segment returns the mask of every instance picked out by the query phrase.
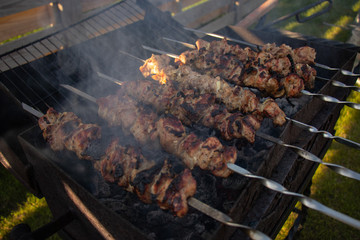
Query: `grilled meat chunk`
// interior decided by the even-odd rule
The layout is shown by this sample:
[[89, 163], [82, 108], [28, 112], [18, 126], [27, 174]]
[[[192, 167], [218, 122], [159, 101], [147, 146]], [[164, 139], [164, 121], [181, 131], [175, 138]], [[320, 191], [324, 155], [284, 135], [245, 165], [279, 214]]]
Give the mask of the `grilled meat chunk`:
[[120, 146], [117, 139], [114, 139], [106, 150], [106, 155], [104, 155], [100, 162], [96, 164], [96, 167], [101, 173], [107, 181], [115, 183], [124, 188], [128, 191], [136, 194], [142, 202], [149, 203], [155, 202], [163, 209], [168, 209], [174, 212], [177, 216], [181, 217], [185, 215], [188, 210], [187, 199], [195, 194], [196, 190], [196, 182], [188, 168], [185, 168], [174, 161], [170, 163], [168, 159], [162, 163], [158, 163], [146, 159], [139, 151], [132, 147], [128, 147]]
[[[195, 145], [196, 144], [204, 145], [209, 139], [204, 141], [196, 137], [195, 134], [187, 134], [180, 120], [172, 116], [167, 116], [158, 118], [156, 114], [149, 109], [146, 110], [136, 105], [128, 95], [121, 95], [121, 89], [118, 95], [112, 95], [98, 99], [99, 109], [98, 111], [100, 116], [114, 126], [121, 126], [125, 132], [131, 133], [135, 139], [143, 144], [153, 143], [155, 141], [159, 141], [160, 145], [168, 152], [182, 159], [191, 170], [194, 166], [198, 166], [203, 169], [211, 171], [215, 175], [225, 177], [231, 172], [226, 169], [220, 169], [220, 165], [226, 167], [226, 163], [230, 162], [234, 163], [237, 157], [235, 147], [228, 148], [222, 145], [217, 138], [218, 143], [217, 148], [219, 152], [211, 152], [207, 160], [209, 163], [205, 165], [200, 163], [198, 158], [183, 154], [189, 150], [183, 147], [182, 143], [186, 141], [189, 144]], [[122, 114], [124, 111], [131, 116], [131, 123], [127, 119], [127, 115]], [[210, 163], [210, 161], [216, 161], [216, 163]], [[232, 152], [229, 157], [228, 151]], [[196, 149], [196, 151], [201, 151], [201, 149]]]
[[66, 149], [75, 152], [80, 159], [84, 159], [91, 160], [92, 156], [88, 155], [86, 151], [91, 142], [97, 140], [101, 138], [101, 129], [98, 125], [94, 124], [86, 124], [82, 123], [81, 119], [77, 117], [74, 113], [70, 112], [59, 113], [52, 108], [49, 108], [46, 114], [40, 118], [39, 117], [38, 123], [40, 128], [43, 132], [43, 136], [45, 140], [49, 143], [51, 148], [55, 151], [58, 151]]
[[124, 83], [122, 86], [123, 91], [139, 101], [152, 106], [156, 109], [158, 113], [167, 112], [177, 117], [183, 124], [188, 125], [195, 123], [201, 124], [207, 127], [216, 129], [224, 140], [231, 140], [237, 138], [244, 138], [252, 144], [255, 140], [255, 131], [260, 128], [260, 123], [262, 119], [261, 115], [252, 114], [244, 115], [240, 113], [229, 113], [226, 108], [216, 103], [215, 95], [206, 93], [204, 94], [199, 94], [192, 90], [185, 89], [184, 91], [177, 90], [170, 84], [161, 85], [153, 81], [145, 80], [141, 80], [137, 81], [132, 81]]
[[[240, 86], [254, 87], [266, 94], [273, 97], [280, 97], [284, 96], [291, 97], [296, 97], [301, 95], [301, 89], [297, 86], [304, 86], [304, 81], [308, 82], [307, 87], [311, 87], [315, 78], [304, 74], [299, 73], [299, 71], [294, 72], [291, 60], [297, 64], [309, 64], [314, 63], [315, 55], [315, 50], [308, 47], [302, 47], [294, 50], [284, 44], [278, 47], [274, 44], [267, 44], [262, 47], [262, 51], [256, 52], [248, 48], [243, 49], [236, 45], [231, 45], [227, 43], [226, 39], [209, 42], [199, 39], [196, 43], [197, 49], [183, 52], [175, 61], [178, 65], [187, 65], [196, 71], [216, 77], [218, 76], [230, 82]], [[292, 77], [292, 83], [296, 86], [286, 86], [293, 90], [285, 92], [283, 84], [285, 79], [291, 73], [299, 74], [299, 78]], [[316, 74], [316, 72], [312, 67], [312, 70], [308, 69], [307, 71]], [[285, 95], [290, 91], [292, 95]], [[301, 77], [308, 78], [306, 79], [300, 78]]]
[[[271, 106], [278, 108], [276, 110], [281, 116], [272, 116], [271, 112], [275, 112], [275, 110], [270, 112], [265, 113], [261, 112], [260, 109], [267, 109], [262, 107], [256, 95], [249, 90], [244, 89], [238, 86], [233, 87], [223, 80], [218, 77], [214, 78], [208, 75], [203, 75], [197, 72], [194, 72], [188, 65], [182, 65], [177, 68], [173, 66], [169, 65], [170, 59], [167, 55], [152, 55], [152, 57], [148, 59], [140, 69], [145, 77], [151, 76], [154, 79], [160, 82], [158, 79], [166, 80], [162, 82], [169, 82], [177, 85], [183, 89], [195, 89], [202, 93], [207, 93], [214, 94], [216, 98], [221, 100], [229, 111], [239, 110], [245, 113], [251, 113], [255, 111], [262, 115], [278, 120], [273, 124], [281, 125], [285, 123], [285, 113], [275, 104]], [[161, 67], [163, 66], [167, 66], [163, 69]]]
[[191, 169], [197, 166], [204, 170], [211, 171], [215, 176], [224, 177], [228, 177], [231, 173], [226, 164], [229, 163], [234, 163], [237, 157], [236, 149], [232, 147], [223, 146], [219, 140], [214, 137], [210, 137], [203, 141], [197, 137], [194, 133], [186, 134], [185, 129], [179, 120], [174, 117], [167, 117], [165, 118], [160, 118], [157, 124], [158, 125], [160, 142], [164, 149], [182, 159], [186, 165]]
[[[94, 161], [94, 168], [100, 171], [105, 180], [109, 182], [116, 183], [124, 189], [137, 195], [142, 202], [149, 203], [157, 203], [160, 208], [170, 210], [175, 214], [180, 217], [184, 216], [188, 210], [187, 199], [195, 194], [196, 190], [196, 182], [189, 169], [184, 167], [180, 162], [175, 159], [171, 161], [158, 162], [146, 159], [139, 150], [131, 146], [121, 146], [118, 139], [113, 139], [107, 148], [104, 154], [99, 161]], [[71, 112], [58, 113], [51, 107], [44, 116], [40, 118], [38, 122], [43, 134], [44, 139], [49, 142], [51, 148], [55, 151], [59, 151], [65, 149], [75, 152], [79, 158], [93, 160], [93, 156], [83, 156], [83, 149], [90, 146], [90, 141], [94, 139], [100, 140], [100, 127], [94, 124], [83, 124], [80, 118]]]

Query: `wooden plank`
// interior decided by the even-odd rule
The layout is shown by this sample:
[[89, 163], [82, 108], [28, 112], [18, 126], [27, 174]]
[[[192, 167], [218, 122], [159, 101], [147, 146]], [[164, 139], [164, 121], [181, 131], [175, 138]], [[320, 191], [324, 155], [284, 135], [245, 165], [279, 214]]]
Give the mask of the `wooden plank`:
[[51, 26], [55, 23], [55, 19], [53, 9], [50, 5], [46, 5], [38, 7], [29, 10], [7, 16], [0, 18], [0, 30], [1, 34], [0, 37], [0, 41], [8, 40], [13, 37], [27, 33], [32, 31], [36, 29], [45, 28]]
[[113, 3], [118, 2], [118, 0], [100, 0], [102, 1], [96, 0], [81, 0], [82, 11], [85, 12], [90, 11], [95, 9], [104, 7], [108, 5], [115, 4]]
[[[225, 27], [234, 23], [234, 19], [236, 14], [234, 11], [231, 11], [231, 12], [211, 22], [206, 25], [198, 29], [205, 32], [214, 32]], [[203, 37], [205, 35], [198, 35], [199, 37]]]
[[34, 0], [28, 1], [30, 0], [20, 0], [14, 1], [4, 0], [0, 0], [0, 17], [8, 16], [17, 13], [21, 12], [38, 7], [46, 5], [53, 1], [49, 0]]
[[232, 2], [231, 0], [215, 1], [217, 0], [209, 0], [209, 1], [205, 3], [195, 7], [190, 10], [179, 13], [174, 16], [174, 19], [181, 23], [182, 25], [194, 28], [196, 28], [210, 21], [223, 14], [227, 13]]
[[262, 45], [265, 43], [261, 40], [247, 29], [247, 28], [241, 26], [235, 25], [237, 26], [229, 26], [230, 28], [240, 36], [241, 36], [242, 39], [250, 43], [256, 44], [258, 45]]
[[278, 4], [278, 0], [268, 0], [266, 1], [256, 9], [253, 11], [243, 19], [236, 24], [237, 26], [241, 26], [246, 28], [250, 26], [257, 21], [263, 16], [276, 6]]
[[256, 9], [257, 8], [263, 3], [266, 1], [264, 0], [238, 0], [234, 6], [234, 10], [236, 11], [236, 14], [233, 25], [241, 20]]
[[29, 169], [29, 165], [24, 164], [8, 145], [6, 141], [6, 140], [1, 137], [0, 138], [0, 163], [19, 180], [30, 192], [39, 197], [41, 197], [41, 194], [39, 190], [34, 187], [34, 183], [32, 178], [31, 180], [28, 173]]

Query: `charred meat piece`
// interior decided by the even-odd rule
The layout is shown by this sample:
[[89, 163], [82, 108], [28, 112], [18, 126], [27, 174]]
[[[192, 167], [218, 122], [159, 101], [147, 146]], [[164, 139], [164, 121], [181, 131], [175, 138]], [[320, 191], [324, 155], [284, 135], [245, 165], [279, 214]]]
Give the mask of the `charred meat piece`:
[[[196, 182], [191, 173], [191, 171], [175, 159], [171, 161], [158, 162], [146, 159], [141, 153], [140, 150], [131, 146], [125, 146], [119, 145], [118, 139], [114, 139], [110, 143], [100, 161], [94, 161], [94, 165], [95, 169], [99, 170], [106, 181], [118, 184], [126, 190], [137, 195], [142, 202], [149, 203], [157, 203], [160, 208], [170, 210], [175, 214], [180, 217], [184, 216], [188, 210], [187, 199], [195, 194], [196, 190]], [[65, 149], [75, 152], [79, 158], [93, 160], [93, 156], [82, 156], [83, 149], [90, 146], [90, 141], [94, 139], [100, 140], [100, 127], [94, 124], [83, 124], [80, 118], [71, 112], [58, 113], [51, 107], [44, 116], [40, 118], [38, 122], [43, 134], [44, 139], [49, 142], [51, 148], [55, 151], [59, 151]]]
[[149, 203], [156, 202], [160, 208], [172, 210], [179, 217], [184, 216], [188, 210], [187, 199], [195, 194], [196, 190], [196, 182], [192, 175], [190, 170], [175, 162], [170, 163], [168, 159], [162, 163], [158, 163], [145, 159], [143, 155], [137, 149], [128, 146], [126, 147], [119, 145], [117, 138], [111, 142], [101, 161], [96, 164], [96, 167], [101, 173], [107, 181], [115, 183], [124, 188], [128, 191], [136, 194], [142, 202]]
[[[309, 78], [307, 75], [298, 73], [299, 71], [294, 72], [292, 61], [296, 64], [309, 64], [314, 63], [315, 55], [315, 50], [309, 47], [302, 47], [294, 50], [284, 44], [278, 47], [274, 44], [267, 44], [262, 47], [262, 51], [256, 52], [248, 48], [243, 49], [236, 45], [231, 45], [227, 43], [226, 39], [209, 42], [199, 39], [196, 43], [197, 49], [183, 52], [175, 61], [178, 65], [186, 65], [191, 66], [191, 68], [204, 74], [208, 74], [214, 77], [218, 76], [230, 82], [240, 86], [254, 87], [266, 94], [273, 97], [280, 97], [284, 96], [291, 97], [296, 97], [301, 95], [301, 89], [297, 86], [304, 86], [304, 80], [306, 83], [307, 88], [312, 86], [311, 82], [315, 78]], [[298, 78], [293, 78], [294, 87], [286, 86], [292, 89], [292, 95], [286, 95], [288, 91], [285, 91], [283, 86], [284, 78], [293, 72], [301, 76]], [[312, 68], [311, 72], [316, 74], [316, 71]], [[307, 79], [302, 79], [302, 77], [307, 77]]]
[[87, 149], [91, 142], [97, 140], [101, 138], [101, 128], [96, 124], [86, 124], [82, 123], [81, 119], [77, 117], [74, 113], [70, 112], [59, 113], [52, 108], [49, 108], [46, 114], [40, 118], [39, 117], [38, 123], [40, 128], [43, 132], [43, 136], [45, 140], [49, 143], [51, 148], [55, 151], [58, 151], [66, 149], [75, 152], [80, 159], [84, 159], [91, 160], [93, 157], [87, 154]]
[[[135, 139], [143, 144], [148, 144], [158, 140], [160, 145], [168, 152], [182, 159], [185, 164], [191, 169], [195, 166], [198, 166], [204, 170], [210, 170], [215, 176], [227, 177], [231, 172], [223, 167], [229, 162], [234, 163], [237, 157], [235, 147], [228, 148], [222, 145], [218, 139], [216, 147], [217, 151], [209, 151], [206, 159], [202, 159], [198, 157], [202, 151], [208, 150], [201, 147], [214, 138], [203, 140], [199, 139], [195, 134], [187, 134], [180, 120], [173, 116], [166, 116], [159, 118], [151, 109], [144, 109], [136, 105], [134, 101], [127, 95], [123, 95], [120, 93], [116, 95], [111, 95], [97, 100], [99, 107], [98, 112], [100, 116], [114, 126], [121, 126], [125, 132], [131, 133]], [[189, 149], [185, 148], [183, 144], [185, 142], [193, 148]], [[196, 155], [187, 154], [190, 152], [197, 151]], [[199, 161], [207, 161], [206, 165]], [[127, 117], [131, 115], [131, 121]], [[123, 114], [125, 111], [128, 115]], [[198, 146], [201, 148], [194, 148]]]
[[188, 125], [195, 123], [201, 124], [209, 128], [214, 128], [221, 136], [224, 140], [231, 140], [237, 138], [244, 138], [252, 144], [255, 140], [255, 131], [259, 129], [262, 118], [260, 115], [252, 114], [244, 115], [240, 113], [231, 113], [224, 107], [216, 103], [215, 95], [206, 93], [204, 94], [199, 94], [192, 90], [187, 90], [181, 91], [177, 90], [170, 84], [161, 85], [153, 81], [145, 80], [140, 80], [138, 81], [130, 81], [122, 85], [123, 91], [141, 102], [152, 106], [156, 109], [158, 113], [167, 112], [177, 117], [183, 124]]
[[[256, 95], [252, 92], [250, 90], [244, 89], [238, 86], [233, 87], [219, 77], [214, 77], [196, 72], [191, 69], [190, 66], [182, 65], [177, 68], [171, 65], [168, 65], [170, 61], [169, 57], [165, 55], [152, 55], [152, 57], [148, 59], [140, 69], [145, 77], [150, 76], [161, 83], [158, 79], [166, 79], [166, 82], [179, 86], [182, 90], [189, 89], [195, 89], [203, 94], [208, 93], [212, 94], [223, 103], [229, 111], [239, 110], [244, 113], [251, 113], [255, 111], [273, 119], [277, 118], [275, 124], [280, 125], [285, 124], [285, 114], [276, 104], [272, 105], [281, 116], [273, 116], [269, 113], [263, 114], [259, 109], [264, 109]], [[166, 66], [165, 69], [161, 67]]]
[[194, 133], [186, 134], [185, 129], [179, 120], [174, 117], [168, 117], [164, 118], [160, 118], [157, 124], [159, 132], [159, 137], [161, 145], [169, 152], [182, 159], [186, 165], [191, 169], [198, 165], [201, 169], [211, 171], [215, 176], [224, 177], [228, 177], [231, 173], [226, 164], [229, 163], [234, 163], [237, 157], [237, 150], [233, 147], [223, 146], [219, 140], [215, 137], [210, 137], [204, 140], [197, 137]]

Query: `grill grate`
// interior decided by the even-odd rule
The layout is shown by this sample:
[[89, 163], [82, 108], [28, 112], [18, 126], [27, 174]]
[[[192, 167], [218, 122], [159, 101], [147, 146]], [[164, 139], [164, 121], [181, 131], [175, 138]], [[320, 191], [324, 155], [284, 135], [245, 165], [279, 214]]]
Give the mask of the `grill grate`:
[[29, 45], [4, 54], [0, 56], [0, 72], [4, 72], [14, 68], [31, 62], [64, 49], [97, 37], [107, 33], [111, 32], [128, 25], [144, 19], [145, 14], [144, 10], [137, 5], [135, 0], [126, 0], [118, 3], [105, 9], [93, 16], [87, 18], [50, 36], [32, 43]]

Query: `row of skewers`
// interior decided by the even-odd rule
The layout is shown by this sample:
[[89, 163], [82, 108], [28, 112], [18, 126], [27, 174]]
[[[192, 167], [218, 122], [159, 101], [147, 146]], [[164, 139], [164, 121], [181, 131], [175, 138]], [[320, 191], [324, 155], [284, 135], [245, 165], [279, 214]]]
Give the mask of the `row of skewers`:
[[[94, 100], [98, 105], [98, 114], [112, 126], [120, 126], [125, 133], [133, 135], [136, 140], [143, 144], [156, 141], [167, 151], [181, 160], [186, 165], [180, 168], [173, 161], [167, 160], [160, 164], [144, 158], [134, 147], [120, 146], [118, 141], [114, 139], [98, 162], [90, 156], [83, 153], [93, 140], [101, 138], [100, 128], [92, 124], [84, 124], [72, 113], [58, 113], [52, 109], [38, 121], [44, 136], [54, 150], [68, 149], [75, 152], [79, 158], [91, 160], [106, 180], [116, 183], [127, 190], [134, 193], [146, 204], [154, 200], [161, 208], [172, 210], [178, 217], [187, 213], [187, 199], [191, 198], [193, 203], [197, 201], [190, 197], [196, 192], [196, 182], [191, 175], [191, 169], [197, 166], [219, 177], [227, 177], [234, 171], [248, 177], [255, 176], [233, 164], [237, 158], [236, 147], [224, 145], [215, 137], [209, 137], [204, 140], [192, 133], [188, 133], [183, 125], [200, 124], [216, 130], [224, 141], [242, 138], [251, 143], [255, 142], [255, 135], [265, 117], [271, 118], [275, 125], [283, 125], [288, 118], [272, 98], [267, 98], [263, 103], [249, 90], [238, 85], [255, 84], [272, 87], [259, 90], [270, 96], [278, 97], [286, 95], [296, 97], [304, 86], [312, 87], [316, 71], [308, 65], [316, 59], [312, 50], [295, 51], [295, 55], [285, 54], [289, 49], [269, 45], [263, 59], [254, 66], [254, 53], [234, 47], [246, 64], [239, 64], [234, 53], [222, 55], [226, 49], [233, 49], [223, 41], [217, 43], [209, 56], [205, 49], [213, 49], [205, 42], [198, 41], [198, 53], [188, 52], [181, 55], [177, 61], [178, 65], [171, 65], [169, 57], [165, 55], [154, 55], [144, 63], [140, 70], [145, 77], [150, 77], [158, 81], [142, 80], [123, 83], [116, 94]], [[337, 212], [328, 209], [321, 212], [359, 228], [359, 221]], [[334, 166], [335, 171], [343, 175], [360, 180], [358, 174], [340, 166]], [[265, 186], [285, 194], [290, 191], [270, 184], [271, 180], [263, 180]], [[311, 59], [306, 63], [299, 63], [302, 67], [293, 68], [294, 59], [299, 62], [304, 54]], [[294, 194], [316, 210], [320, 210], [320, 203], [311, 205], [307, 198], [300, 194]], [[229, 66], [247, 66], [253, 71], [231, 70]], [[214, 65], [222, 62], [229, 63], [223, 72]], [[229, 83], [221, 79], [225, 76], [230, 76]], [[207, 66], [198, 72], [192, 69]], [[143, 104], [151, 105], [151, 109], [143, 107]], [[310, 52], [310, 57], [302, 52]], [[238, 80], [245, 76], [248, 80]], [[303, 158], [310, 160], [304, 153]], [[278, 72], [285, 69], [282, 75]], [[289, 85], [294, 82], [296, 87]]]

